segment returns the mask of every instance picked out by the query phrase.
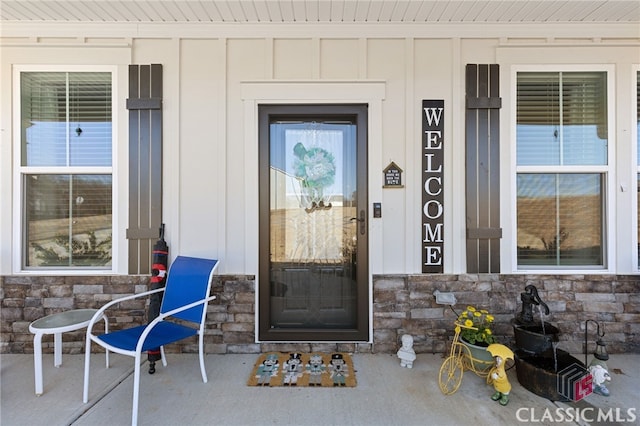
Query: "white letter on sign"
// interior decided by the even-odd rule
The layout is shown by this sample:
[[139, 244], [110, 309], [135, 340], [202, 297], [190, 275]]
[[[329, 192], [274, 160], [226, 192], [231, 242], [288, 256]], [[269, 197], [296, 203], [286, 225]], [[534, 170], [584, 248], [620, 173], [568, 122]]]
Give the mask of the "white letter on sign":
[[431, 224], [427, 223], [424, 224], [425, 230], [425, 238], [423, 242], [443, 242], [442, 233], [443, 223], [438, 223], [433, 230]]
[[441, 149], [442, 145], [441, 144], [441, 131], [429, 131], [425, 131], [426, 136], [427, 134], [425, 149]]
[[436, 108], [433, 107], [429, 108], [423, 108], [425, 116], [429, 125], [429, 126], [433, 126], [433, 122], [435, 121], [435, 125], [439, 127], [439, 125], [443, 110], [443, 108]]
[[[441, 203], [440, 203], [436, 200], [431, 200], [424, 204], [424, 206], [423, 211], [425, 215], [426, 216], [430, 219], [435, 219], [441, 216], [443, 212], [443, 207]], [[435, 215], [432, 215], [428, 212], [430, 212], [431, 208], [430, 206], [434, 206], [436, 213]]]
[[441, 263], [442, 256], [441, 255], [441, 248], [439, 247], [435, 247], [425, 246], [426, 254], [426, 260], [425, 265], [440, 265]]
[[[442, 186], [441, 177], [435, 177], [435, 176], [427, 179], [425, 182], [424, 188], [426, 193], [433, 196], [439, 195], [442, 191]], [[437, 185], [437, 186], [435, 190], [431, 190], [431, 184], [433, 183]]]

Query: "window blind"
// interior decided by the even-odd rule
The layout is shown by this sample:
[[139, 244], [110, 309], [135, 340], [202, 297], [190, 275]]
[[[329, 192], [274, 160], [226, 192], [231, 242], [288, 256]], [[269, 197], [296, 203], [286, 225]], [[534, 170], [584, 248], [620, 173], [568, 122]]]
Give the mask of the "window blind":
[[112, 135], [111, 74], [102, 72], [73, 73], [59, 72], [26, 72], [21, 74], [22, 166], [111, 166], [111, 160]]
[[517, 74], [517, 160], [519, 165], [603, 165], [607, 163], [607, 131], [606, 72], [522, 72]]

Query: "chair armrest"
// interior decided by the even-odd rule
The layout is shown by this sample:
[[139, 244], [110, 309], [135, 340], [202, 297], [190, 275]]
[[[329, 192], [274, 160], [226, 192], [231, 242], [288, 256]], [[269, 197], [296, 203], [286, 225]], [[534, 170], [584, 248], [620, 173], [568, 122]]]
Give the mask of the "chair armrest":
[[[157, 321], [158, 322], [185, 310], [187, 310], [197, 306], [204, 303], [208, 303], [210, 301], [214, 300], [218, 297], [214, 295], [198, 301], [188, 304], [167, 312], [158, 316]], [[152, 322], [150, 325], [154, 323]]]
[[162, 314], [157, 317], [151, 322], [148, 325], [140, 336], [136, 348], [136, 352], [141, 352], [142, 347], [148, 335], [157, 324], [162, 321], [166, 318], [176, 314], [177, 313], [187, 310], [202, 304], [206, 304], [210, 301], [214, 300], [218, 297], [214, 296], [211, 296], [206, 298], [180, 307]]
[[87, 327], [87, 334], [91, 334], [90, 333], [94, 324], [100, 320], [106, 310], [112, 306], [121, 303], [121, 302], [134, 299], [148, 296], [155, 293], [163, 292], [165, 289], [164, 287], [156, 289], [147, 291], [140, 293], [122, 297], [111, 301], [102, 306], [94, 315], [90, 321], [89, 325]]

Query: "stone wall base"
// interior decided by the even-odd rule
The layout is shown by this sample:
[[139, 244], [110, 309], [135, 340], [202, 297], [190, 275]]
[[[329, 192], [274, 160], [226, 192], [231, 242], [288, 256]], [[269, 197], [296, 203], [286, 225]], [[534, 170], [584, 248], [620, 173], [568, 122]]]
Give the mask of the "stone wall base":
[[[495, 334], [501, 343], [513, 346], [512, 320], [521, 308], [520, 296], [526, 285], [533, 284], [538, 288], [540, 297], [550, 307], [550, 315], [544, 319], [560, 329], [558, 348], [574, 353], [584, 353], [584, 328], [586, 319], [596, 320], [606, 332], [604, 338], [609, 353], [640, 352], [640, 276], [615, 275], [515, 275], [481, 274], [441, 275], [422, 274], [418, 275], [379, 275], [373, 277], [373, 343], [255, 343], [255, 278], [251, 276], [217, 276], [211, 291], [219, 297], [209, 305], [204, 349], [208, 353], [258, 353], [270, 351], [327, 351], [394, 353], [399, 349], [402, 334], [411, 334], [414, 338], [414, 350], [418, 353], [444, 353], [453, 335], [453, 323], [459, 313], [468, 305], [487, 310], [496, 318]], [[30, 322], [49, 314], [70, 309], [97, 308], [113, 299], [148, 290], [149, 276], [55, 276], [0, 276], [1, 319], [0, 324], [0, 353], [33, 353], [33, 335], [27, 330]], [[146, 301], [128, 302], [110, 313], [110, 326], [112, 330], [146, 323]], [[80, 331], [64, 334], [64, 353], [82, 353], [85, 333]], [[458, 303], [453, 307], [437, 305], [433, 294], [435, 290], [454, 293]], [[166, 347], [167, 352], [197, 352], [196, 338]], [[44, 336], [43, 351], [53, 353], [53, 336]], [[595, 347], [595, 327], [591, 323], [589, 331], [590, 353]]]

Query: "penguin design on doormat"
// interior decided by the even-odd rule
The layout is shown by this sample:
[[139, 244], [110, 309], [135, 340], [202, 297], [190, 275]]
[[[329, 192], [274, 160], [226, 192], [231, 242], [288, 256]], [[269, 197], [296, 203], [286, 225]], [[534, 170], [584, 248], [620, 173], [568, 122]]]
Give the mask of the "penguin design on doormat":
[[330, 376], [333, 381], [333, 386], [346, 386], [346, 378], [348, 375], [348, 367], [344, 360], [343, 355], [339, 353], [334, 353], [336, 354], [332, 354], [329, 368], [331, 373]]
[[283, 367], [283, 384], [286, 386], [297, 386], [297, 382], [298, 378], [302, 376], [303, 372], [303, 368], [300, 353], [290, 353], [288, 360], [284, 362]]
[[322, 375], [326, 372], [326, 367], [320, 354], [311, 354], [308, 363], [305, 365], [306, 373], [309, 374], [309, 379], [308, 386], [322, 386]]

